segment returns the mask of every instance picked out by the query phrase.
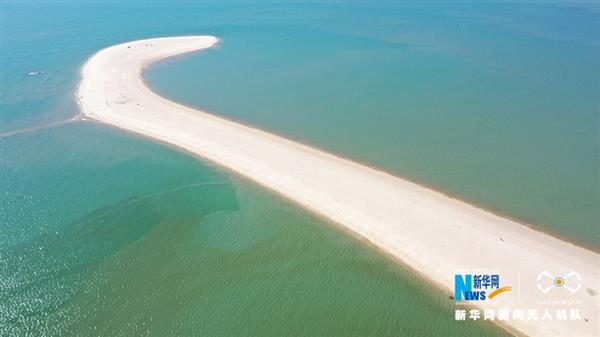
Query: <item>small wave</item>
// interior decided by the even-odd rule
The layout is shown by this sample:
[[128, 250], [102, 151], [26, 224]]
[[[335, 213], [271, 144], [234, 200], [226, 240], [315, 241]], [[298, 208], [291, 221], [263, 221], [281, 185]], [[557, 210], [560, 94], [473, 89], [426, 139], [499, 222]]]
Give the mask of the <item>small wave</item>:
[[69, 119], [51, 123], [44, 124], [27, 128], [18, 129], [5, 132], [0, 134], [0, 138], [10, 137], [19, 134], [29, 132], [39, 131], [40, 130], [54, 127], [70, 123], [75, 121], [82, 120], [81, 116], [79, 115]]

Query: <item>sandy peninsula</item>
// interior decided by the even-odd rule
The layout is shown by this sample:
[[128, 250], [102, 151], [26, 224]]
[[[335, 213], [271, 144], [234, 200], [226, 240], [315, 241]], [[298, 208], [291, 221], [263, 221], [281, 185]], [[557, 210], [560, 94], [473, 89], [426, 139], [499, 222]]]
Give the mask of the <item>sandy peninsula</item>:
[[[600, 336], [600, 254], [564, 241], [397, 177], [276, 135], [222, 118], [173, 102], [154, 93], [143, 83], [142, 70], [150, 64], [173, 56], [209, 48], [219, 41], [213, 36], [186, 36], [143, 40], [121, 44], [104, 49], [92, 56], [82, 68], [82, 80], [76, 95], [84, 118], [96, 120], [177, 146], [252, 180], [327, 218], [363, 238], [420, 274], [424, 278], [453, 295], [455, 273], [488, 272], [500, 275], [502, 286], [512, 286], [512, 290], [485, 301], [470, 302], [470, 308], [457, 304], [456, 309], [479, 309], [510, 310], [511, 319], [496, 322], [515, 334], [533, 336]], [[558, 287], [542, 292], [556, 275], [566, 277], [565, 281], [575, 293]], [[512, 319], [512, 312], [516, 310], [539, 310], [539, 319]], [[567, 310], [567, 320], [556, 319], [556, 310]], [[580, 319], [568, 317], [571, 308], [580, 310]], [[553, 318], [541, 320], [545, 310], [549, 310]], [[574, 270], [580, 278], [571, 277]], [[447, 312], [453, 318], [455, 312]]]

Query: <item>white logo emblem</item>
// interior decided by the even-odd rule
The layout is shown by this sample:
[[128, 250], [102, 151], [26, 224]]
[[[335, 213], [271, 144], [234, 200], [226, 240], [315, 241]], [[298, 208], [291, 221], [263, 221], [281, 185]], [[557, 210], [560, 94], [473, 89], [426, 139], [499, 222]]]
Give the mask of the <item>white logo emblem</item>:
[[[567, 289], [570, 293], [574, 293], [580, 289], [581, 285], [581, 276], [577, 272], [573, 271], [569, 272], [566, 276], [554, 276], [547, 271], [543, 271], [538, 275], [537, 280], [537, 287], [542, 293], [547, 293], [556, 288], [563, 288]], [[570, 281], [566, 281], [574, 276], [575, 278]], [[552, 284], [547, 284], [549, 283], [548, 279], [552, 280]], [[542, 284], [546, 284], [545, 288]], [[543, 277], [547, 280], [542, 280]]]

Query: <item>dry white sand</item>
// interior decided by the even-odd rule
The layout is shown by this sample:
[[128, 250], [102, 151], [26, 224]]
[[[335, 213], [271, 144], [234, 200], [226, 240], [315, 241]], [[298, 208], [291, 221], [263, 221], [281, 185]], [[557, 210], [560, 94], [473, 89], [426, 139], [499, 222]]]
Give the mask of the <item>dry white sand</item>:
[[[482, 269], [491, 270], [500, 275], [502, 285], [512, 285], [513, 290], [483, 302], [471, 302], [472, 306], [482, 309], [538, 309], [539, 320], [510, 320], [498, 323], [513, 332], [533, 336], [599, 336], [600, 260], [599, 254], [564, 241], [397, 177], [269, 133], [202, 112], [168, 100], [152, 92], [143, 82], [142, 69], [149, 64], [176, 55], [212, 47], [218, 40], [209, 36], [190, 36], [143, 40], [118, 45], [102, 50], [89, 59], [82, 69], [82, 80], [77, 97], [85, 117], [100, 121], [174, 145], [236, 172], [343, 226], [383, 250], [450, 294], [454, 291], [454, 274], [462, 270]], [[581, 289], [572, 294], [564, 288], [555, 288], [546, 294], [538, 290], [535, 280], [541, 272], [565, 276], [574, 269], [581, 277]], [[556, 320], [555, 310], [579, 308], [582, 320]], [[553, 320], [541, 320], [546, 307], [553, 316]], [[566, 283], [574, 287], [577, 283], [575, 277], [570, 277]], [[541, 282], [545, 285], [552, 279], [542, 278]], [[454, 311], [446, 313], [454, 318]], [[473, 324], [467, 321], [456, 324]]]

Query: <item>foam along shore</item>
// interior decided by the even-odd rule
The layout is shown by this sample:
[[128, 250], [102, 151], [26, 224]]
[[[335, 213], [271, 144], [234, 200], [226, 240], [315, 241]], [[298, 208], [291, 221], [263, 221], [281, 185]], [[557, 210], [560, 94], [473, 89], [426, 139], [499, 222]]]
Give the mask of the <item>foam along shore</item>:
[[[219, 41], [213, 36], [186, 36], [150, 39], [121, 44], [104, 49], [92, 56], [82, 68], [82, 80], [76, 96], [84, 117], [100, 121], [177, 146], [248, 178], [331, 220], [370, 242], [414, 270], [450, 295], [454, 294], [455, 273], [499, 274], [501, 286], [512, 286], [512, 290], [487, 300], [470, 302], [469, 307], [457, 305], [456, 309], [482, 309], [494, 309], [496, 322], [518, 335], [539, 336], [600, 336], [600, 255], [594, 252], [490, 213], [403, 179], [299, 143], [173, 102], [152, 92], [143, 82], [142, 71], [149, 64], [174, 56], [211, 47]], [[553, 284], [551, 276], [567, 276], [572, 270], [578, 274], [565, 280], [571, 289], [580, 288], [573, 293], [564, 287], [555, 287], [546, 293], [539, 290]], [[509, 309], [510, 319], [498, 322], [498, 314]], [[528, 317], [530, 310], [538, 312], [538, 320]], [[571, 309], [579, 310], [580, 318], [571, 315]], [[519, 309], [524, 309], [524, 319], [519, 319]], [[547, 309], [552, 319], [542, 319]], [[559, 310], [566, 310], [566, 320], [560, 320], [563, 314]], [[454, 318], [455, 311], [444, 313]], [[511, 316], [517, 310], [516, 320]], [[456, 324], [473, 324], [467, 321]]]

